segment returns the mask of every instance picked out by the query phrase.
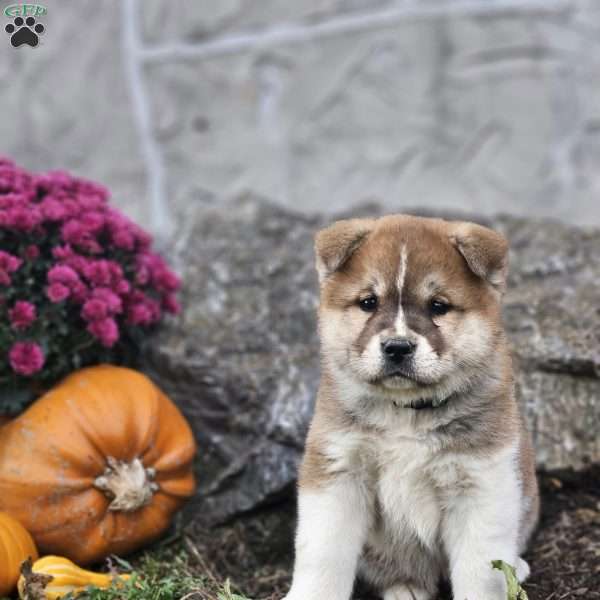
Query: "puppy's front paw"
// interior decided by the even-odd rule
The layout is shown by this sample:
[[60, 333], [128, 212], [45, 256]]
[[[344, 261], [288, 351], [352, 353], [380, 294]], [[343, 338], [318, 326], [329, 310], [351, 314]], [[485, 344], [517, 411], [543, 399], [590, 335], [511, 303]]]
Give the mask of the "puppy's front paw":
[[516, 574], [517, 578], [520, 583], [524, 582], [530, 575], [530, 568], [527, 562], [523, 559], [519, 557], [516, 563]]
[[384, 594], [384, 600], [429, 600], [433, 597], [429, 592], [413, 586], [403, 585], [399, 585], [387, 590]]
[[[313, 600], [313, 596], [309, 592], [308, 596], [303, 592], [299, 592], [293, 588], [292, 588], [282, 600]], [[317, 600], [316, 596], [314, 600]]]
[[502, 573], [496, 572], [487, 573], [483, 568], [477, 574], [453, 583], [453, 600], [506, 600], [507, 596], [507, 585]]
[[[290, 592], [281, 600], [313, 600], [313, 595], [307, 597], [303, 595], [300, 595], [290, 590]], [[322, 599], [315, 596], [314, 600], [323, 600]]]

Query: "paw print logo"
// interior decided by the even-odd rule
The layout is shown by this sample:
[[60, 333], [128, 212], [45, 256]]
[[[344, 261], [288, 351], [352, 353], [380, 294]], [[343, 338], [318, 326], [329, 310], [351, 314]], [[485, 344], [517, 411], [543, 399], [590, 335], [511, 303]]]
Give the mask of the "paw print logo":
[[39, 35], [45, 31], [45, 27], [40, 23], [36, 23], [36, 19], [34, 17], [30, 16], [25, 19], [19, 16], [13, 19], [13, 23], [6, 24], [5, 31], [11, 36], [10, 40], [13, 47], [18, 47], [25, 44], [35, 48], [39, 42]]

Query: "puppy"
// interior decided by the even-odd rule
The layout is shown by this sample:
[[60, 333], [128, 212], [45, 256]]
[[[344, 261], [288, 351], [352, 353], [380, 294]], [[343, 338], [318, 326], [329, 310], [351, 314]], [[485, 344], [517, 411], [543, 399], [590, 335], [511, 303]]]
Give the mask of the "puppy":
[[522, 581], [530, 570], [520, 556], [537, 521], [539, 503], [532, 448], [515, 400], [511, 360], [501, 321], [501, 298], [507, 277], [507, 241], [499, 234], [477, 224], [400, 216], [341, 221], [316, 234], [316, 250], [320, 289], [319, 326], [322, 344], [322, 379], [299, 479], [299, 516], [293, 584], [286, 600], [349, 600], [357, 573], [381, 591], [384, 600], [427, 600], [435, 597], [441, 577], [450, 580], [455, 600], [506, 600], [506, 587], [502, 574], [491, 568], [491, 560], [501, 559], [515, 566]]

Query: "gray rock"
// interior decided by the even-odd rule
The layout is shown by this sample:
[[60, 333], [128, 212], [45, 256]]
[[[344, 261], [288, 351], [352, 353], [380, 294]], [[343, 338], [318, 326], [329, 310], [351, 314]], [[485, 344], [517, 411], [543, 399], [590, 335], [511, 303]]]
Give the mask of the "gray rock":
[[514, 347], [517, 371], [517, 390], [534, 437], [538, 463], [542, 468], [583, 467], [589, 462], [600, 460], [600, 291], [600, 231], [581, 229], [545, 221], [503, 218], [493, 223], [511, 240], [512, 262], [509, 289], [505, 301], [505, 323]]
[[[200, 493], [190, 509], [203, 522], [214, 523], [273, 500], [290, 489], [294, 481], [318, 383], [318, 342], [316, 331], [317, 284], [313, 266], [312, 238], [315, 230], [325, 222], [323, 218], [300, 216], [248, 196], [228, 204], [180, 215], [182, 236], [170, 251], [185, 281], [183, 315], [166, 328], [148, 356], [148, 369], [162, 387], [179, 403], [195, 429], [200, 449], [198, 472]], [[600, 442], [597, 435], [600, 423], [600, 280], [600, 234], [554, 223], [501, 217], [487, 223], [501, 230], [511, 239], [513, 252], [510, 288], [506, 298], [506, 324], [515, 349], [518, 368], [517, 391], [534, 436], [538, 461], [542, 468], [582, 467], [591, 460], [600, 460]]]
[[294, 480], [318, 382], [318, 344], [316, 334], [316, 282], [312, 254], [312, 233], [319, 223], [316, 219], [299, 216], [248, 199], [221, 209], [201, 211], [194, 216], [182, 216], [189, 224], [175, 258], [186, 284], [183, 295], [184, 312], [182, 318], [163, 334], [149, 358], [151, 371], [160, 384], [182, 407], [193, 425], [199, 441], [200, 455], [198, 474], [200, 485], [199, 514], [217, 520], [251, 508], [285, 490]]

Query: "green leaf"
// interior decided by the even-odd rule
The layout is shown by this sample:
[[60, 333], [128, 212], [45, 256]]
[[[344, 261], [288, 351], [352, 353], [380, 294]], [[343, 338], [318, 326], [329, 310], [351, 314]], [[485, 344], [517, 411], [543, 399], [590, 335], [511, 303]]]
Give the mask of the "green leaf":
[[507, 600], [528, 600], [527, 594], [523, 588], [520, 585], [516, 575], [516, 569], [511, 565], [501, 560], [493, 560], [491, 564], [493, 568], [499, 570], [504, 574], [507, 584]]

